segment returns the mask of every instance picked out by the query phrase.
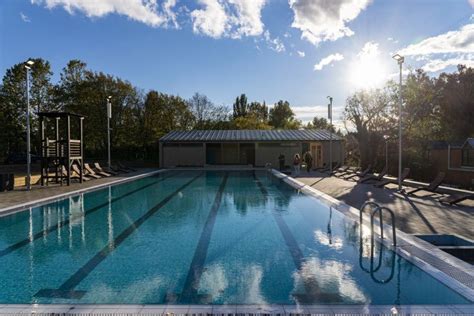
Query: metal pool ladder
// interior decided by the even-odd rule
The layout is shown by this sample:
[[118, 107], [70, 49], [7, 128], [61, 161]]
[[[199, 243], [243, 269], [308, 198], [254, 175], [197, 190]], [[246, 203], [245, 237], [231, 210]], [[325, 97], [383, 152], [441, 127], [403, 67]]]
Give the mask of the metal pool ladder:
[[[396, 236], [395, 217], [394, 212], [390, 209], [386, 207], [381, 206], [374, 202], [370, 201], [366, 201], [360, 209], [359, 218], [359, 239], [360, 243], [359, 260], [359, 264], [363, 271], [370, 273], [372, 279], [378, 283], [386, 283], [390, 281], [393, 277], [394, 271], [395, 255], [395, 251], [392, 251], [391, 270], [390, 276], [384, 280], [377, 279], [375, 276], [375, 272], [377, 272], [381, 267], [382, 263], [383, 251], [383, 247], [380, 247], [379, 259], [377, 266], [374, 267], [374, 250], [375, 246], [374, 237], [375, 234], [374, 229], [374, 219], [377, 213], [379, 216], [380, 234], [382, 241], [384, 237], [383, 210], [388, 211], [391, 217], [392, 227], [392, 238], [393, 242], [392, 244], [395, 249], [396, 245]], [[374, 207], [373, 211], [370, 214], [371, 228], [370, 239], [371, 237], [370, 252], [370, 270], [365, 268], [362, 261], [362, 254], [363, 238], [362, 234], [363, 226], [363, 214], [364, 210], [369, 207]]]

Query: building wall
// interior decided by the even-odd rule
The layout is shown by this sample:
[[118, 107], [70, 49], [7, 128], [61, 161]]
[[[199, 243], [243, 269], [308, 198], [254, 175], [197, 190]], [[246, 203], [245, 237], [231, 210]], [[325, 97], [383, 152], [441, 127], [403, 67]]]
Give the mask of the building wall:
[[205, 148], [204, 144], [200, 143], [194, 144], [175, 144], [172, 146], [168, 146], [160, 144], [160, 167], [165, 168], [180, 166], [204, 166], [205, 162]]
[[278, 168], [279, 164], [278, 158], [282, 153], [285, 157], [285, 165], [292, 166], [293, 156], [298, 152], [301, 156], [302, 147], [301, 143], [293, 142], [288, 142], [286, 143], [257, 143], [256, 148], [256, 156], [255, 165], [259, 167], [264, 167], [267, 163], [271, 163], [272, 167]]
[[445, 172], [446, 174], [445, 183], [463, 187], [466, 188], [474, 188], [474, 169], [466, 168], [461, 166], [461, 149], [456, 148], [452, 148], [450, 154], [449, 169], [448, 166], [448, 149], [432, 149], [430, 152], [430, 159], [432, 166], [433, 164], [434, 173], [441, 172]]
[[[339, 163], [342, 165], [344, 162], [344, 158], [345, 156], [343, 142], [341, 141], [333, 141], [332, 144], [332, 156], [333, 166], [335, 163]], [[324, 141], [323, 144], [323, 163], [327, 166], [329, 166], [330, 160], [330, 142], [328, 141]]]

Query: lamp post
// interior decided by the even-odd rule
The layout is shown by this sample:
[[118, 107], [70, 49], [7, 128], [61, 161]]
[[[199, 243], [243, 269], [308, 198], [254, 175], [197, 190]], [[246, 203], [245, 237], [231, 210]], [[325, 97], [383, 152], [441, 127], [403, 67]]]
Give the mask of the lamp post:
[[388, 142], [389, 136], [387, 135], [383, 135], [383, 137], [385, 141], [385, 156], [386, 160], [385, 167], [388, 171]]
[[398, 177], [398, 190], [401, 191], [402, 189], [402, 182], [401, 178], [402, 166], [402, 66], [404, 61], [404, 57], [398, 54], [395, 54], [392, 58], [397, 61], [400, 70], [399, 79], [399, 156]]
[[25, 64], [26, 72], [26, 95], [27, 99], [26, 120], [26, 138], [27, 146], [26, 150], [27, 168], [26, 186], [27, 190], [31, 190], [31, 159], [30, 128], [30, 96], [29, 77], [29, 73], [34, 63], [32, 60], [28, 60]]
[[330, 134], [329, 153], [330, 171], [332, 174], [332, 106], [333, 98], [330, 96], [326, 97], [329, 99], [328, 110], [328, 117], [330, 121], [329, 132], [330, 130]]
[[108, 96], [107, 99], [107, 128], [108, 146], [108, 167], [110, 171], [111, 165], [111, 153], [110, 134], [110, 120], [112, 116], [111, 101], [112, 96]]

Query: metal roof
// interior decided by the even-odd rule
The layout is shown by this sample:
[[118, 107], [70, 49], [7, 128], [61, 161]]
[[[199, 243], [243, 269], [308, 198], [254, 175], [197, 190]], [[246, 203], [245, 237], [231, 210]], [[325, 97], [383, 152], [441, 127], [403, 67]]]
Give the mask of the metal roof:
[[[305, 129], [307, 130], [204, 130], [182, 131], [172, 131], [160, 138], [160, 142], [202, 142], [243, 141], [311, 141], [330, 140], [330, 132], [326, 130]], [[341, 137], [333, 133], [332, 136], [332, 140], [341, 140]]]
[[474, 148], [474, 138], [467, 138], [465, 142], [462, 147], [464, 148], [467, 144], [471, 147]]

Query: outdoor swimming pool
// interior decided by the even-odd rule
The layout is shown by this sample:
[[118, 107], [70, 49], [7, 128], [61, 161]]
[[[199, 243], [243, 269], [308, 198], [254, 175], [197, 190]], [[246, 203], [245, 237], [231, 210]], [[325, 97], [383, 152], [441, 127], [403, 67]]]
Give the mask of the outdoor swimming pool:
[[0, 218], [0, 304], [27, 303], [158, 304], [391, 304], [471, 304], [468, 300], [403, 258], [378, 244], [376, 254], [382, 253], [380, 267], [374, 275], [368, 273], [370, 246], [369, 239], [365, 237], [360, 248], [358, 224], [313, 197], [302, 194], [264, 171], [168, 171], [156, 175], [72, 197]]

